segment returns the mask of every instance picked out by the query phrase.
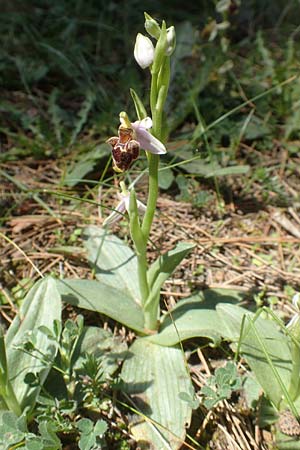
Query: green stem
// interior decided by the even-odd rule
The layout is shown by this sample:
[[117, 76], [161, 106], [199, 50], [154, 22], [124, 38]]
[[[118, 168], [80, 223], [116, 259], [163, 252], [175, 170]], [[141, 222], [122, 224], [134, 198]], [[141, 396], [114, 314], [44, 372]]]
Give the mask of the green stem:
[[150, 105], [152, 116], [153, 124], [157, 123], [156, 122], [156, 112], [157, 92], [157, 87], [158, 73], [152, 73], [151, 83], [150, 98]]
[[142, 231], [146, 241], [148, 241], [149, 236], [154, 216], [155, 213], [158, 194], [158, 176], [159, 156], [154, 154], [148, 153], [149, 177], [149, 185], [148, 194], [147, 207], [142, 226]]
[[146, 253], [142, 253], [144, 254], [137, 255], [138, 263], [138, 273], [139, 283], [141, 295], [142, 302], [142, 306], [144, 306], [149, 294], [149, 290], [147, 276], [147, 271], [148, 267], [147, 262]]
[[138, 211], [136, 197], [134, 189], [133, 188], [130, 192], [129, 217], [130, 217], [130, 230], [132, 238], [134, 242], [135, 247], [137, 256], [139, 285], [140, 289], [142, 307], [144, 305], [149, 295], [149, 289], [147, 277], [147, 272], [148, 268], [146, 254], [147, 240], [144, 235], [139, 222]]
[[[161, 140], [164, 133], [165, 125], [163, 122], [163, 110], [167, 95], [170, 79], [170, 58], [165, 56], [161, 69], [159, 73], [152, 74], [150, 102], [153, 124], [152, 132], [154, 136]], [[158, 195], [158, 178], [159, 156], [154, 154], [148, 153], [149, 177], [149, 189], [148, 194], [147, 207], [142, 226], [142, 230], [146, 240], [148, 240], [155, 212]]]
[[152, 311], [148, 311], [146, 310], [144, 311], [145, 329], [148, 330], [157, 330], [158, 328], [159, 323], [158, 322], [157, 315], [158, 311], [156, 310], [154, 315]]

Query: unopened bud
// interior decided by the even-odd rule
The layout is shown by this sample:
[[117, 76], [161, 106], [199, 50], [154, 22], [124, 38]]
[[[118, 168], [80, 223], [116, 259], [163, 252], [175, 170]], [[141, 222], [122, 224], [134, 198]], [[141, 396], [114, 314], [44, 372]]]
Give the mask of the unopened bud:
[[167, 45], [166, 54], [167, 56], [171, 56], [175, 49], [176, 45], [176, 35], [174, 26], [172, 26], [167, 29]]
[[150, 15], [145, 12], [144, 14], [145, 18], [145, 28], [149, 35], [158, 40], [160, 35], [161, 31], [160, 27], [157, 21], [150, 16]]
[[140, 67], [144, 69], [148, 67], [153, 63], [154, 55], [154, 47], [152, 42], [149, 38], [145, 36], [140, 33], [138, 33], [136, 39], [134, 50], [134, 54], [135, 60], [136, 60]]

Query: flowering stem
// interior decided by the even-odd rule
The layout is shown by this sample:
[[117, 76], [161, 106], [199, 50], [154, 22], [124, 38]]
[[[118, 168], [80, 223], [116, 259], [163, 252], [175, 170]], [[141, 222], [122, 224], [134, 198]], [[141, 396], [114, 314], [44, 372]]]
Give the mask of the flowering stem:
[[[163, 111], [165, 102], [167, 95], [170, 79], [170, 57], [164, 57], [159, 73], [153, 73], [151, 87], [150, 102], [153, 124], [152, 132], [154, 136], [160, 140], [162, 140], [165, 135], [165, 125], [163, 122]], [[151, 228], [156, 208], [158, 193], [158, 178], [159, 156], [154, 154], [148, 153], [149, 179], [149, 186], [147, 207], [142, 226], [142, 232], [147, 242], [149, 238]], [[158, 325], [157, 319], [159, 306], [144, 310], [145, 320], [145, 328], [152, 330], [157, 329]]]
[[158, 194], [158, 174], [159, 156], [154, 154], [148, 153], [149, 177], [149, 189], [148, 194], [147, 209], [144, 218], [142, 226], [142, 231], [145, 237], [146, 241], [148, 240], [153, 220], [155, 212]]
[[[132, 237], [134, 241], [136, 249], [138, 261], [138, 268], [140, 288], [144, 313], [144, 325], [147, 330], [157, 330], [158, 326], [158, 321], [159, 305], [154, 305], [152, 301], [149, 307], [149, 294], [151, 297], [147, 277], [147, 263], [146, 256], [147, 244], [156, 208], [158, 193], [158, 177], [159, 155], [147, 152], [149, 175], [148, 197], [145, 215], [141, 227], [138, 219], [136, 199], [133, 193], [130, 198], [130, 225]], [[163, 110], [167, 95], [170, 79], [170, 59], [166, 52], [168, 43], [166, 24], [164, 20], [160, 31], [157, 24], [158, 39], [151, 68], [151, 78], [150, 105], [153, 125], [152, 130], [153, 136], [162, 141], [166, 134], [166, 128], [163, 122]]]
[[149, 290], [147, 276], [147, 270], [148, 268], [146, 254], [147, 240], [144, 236], [141, 228], [139, 220], [137, 204], [134, 188], [130, 192], [129, 216], [130, 218], [130, 229], [132, 238], [134, 242], [137, 256], [138, 268], [138, 274], [142, 305], [144, 305], [149, 295]]
[[[163, 111], [165, 102], [167, 95], [170, 79], [170, 58], [165, 56], [160, 71], [152, 74], [150, 102], [153, 124], [152, 132], [154, 136], [162, 141], [165, 134], [165, 127], [163, 123]], [[148, 195], [147, 208], [143, 223], [142, 230], [146, 240], [148, 240], [155, 212], [158, 194], [158, 178], [159, 156], [154, 154], [148, 153], [149, 177], [149, 191]], [[159, 85], [159, 91], [157, 88]]]
[[151, 108], [153, 124], [156, 122], [156, 112], [157, 92], [157, 87], [158, 73], [152, 73], [151, 83], [150, 96], [150, 108]]

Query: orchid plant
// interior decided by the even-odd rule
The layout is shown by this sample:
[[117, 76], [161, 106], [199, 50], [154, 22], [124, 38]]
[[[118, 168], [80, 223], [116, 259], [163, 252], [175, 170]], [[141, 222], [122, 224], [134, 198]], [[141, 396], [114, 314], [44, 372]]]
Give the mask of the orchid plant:
[[[290, 371], [293, 364], [291, 358], [285, 359], [289, 348], [288, 338], [278, 331], [274, 323], [261, 317], [254, 317], [246, 310], [234, 304], [243, 298], [239, 293], [225, 290], [207, 290], [181, 301], [166, 313], [160, 314], [160, 295], [162, 285], [193, 248], [194, 243], [180, 243], [172, 250], [162, 254], [150, 265], [147, 256], [147, 250], [158, 197], [158, 175], [160, 156], [166, 153], [167, 121], [164, 111], [170, 80], [170, 59], [175, 49], [175, 27], [167, 27], [164, 21], [162, 25], [145, 13], [145, 28], [150, 37], [138, 33], [134, 50], [135, 59], [141, 68], [150, 71], [151, 81], [149, 104], [151, 114], [148, 114], [146, 107], [135, 91], [130, 89], [138, 120], [132, 122], [125, 111], [121, 112], [118, 134], [106, 140], [111, 147], [113, 168], [121, 179], [119, 201], [114, 210], [105, 220], [102, 227], [90, 226], [84, 232], [85, 246], [96, 280], [63, 280], [58, 282], [59, 290], [65, 300], [74, 305], [104, 314], [135, 331], [137, 338], [130, 347], [121, 372], [123, 390], [131, 404], [131, 408], [136, 414], [131, 421], [131, 432], [143, 448], [176, 450], [182, 446], [191, 417], [192, 411], [199, 403], [195, 397], [182, 347], [182, 340], [197, 337], [208, 338], [214, 346], [223, 338], [238, 344], [237, 354], [243, 354], [257, 379], [277, 409], [281, 407], [285, 381], [290, 380]], [[129, 186], [125, 186], [126, 174], [143, 149], [146, 153], [148, 168], [148, 198], [145, 206], [137, 197], [135, 189], [136, 180]], [[134, 251], [110, 231], [109, 227], [128, 214], [129, 228], [134, 246]], [[294, 381], [299, 373], [299, 366], [295, 370]], [[286, 399], [291, 398], [286, 390]]]
[[[167, 121], [164, 112], [170, 81], [170, 59], [175, 49], [176, 40], [174, 26], [167, 27], [164, 20], [161, 25], [145, 12], [145, 29], [149, 36], [138, 33], [133, 54], [141, 69], [150, 70], [151, 82], [149, 104], [150, 114], [135, 90], [130, 89], [138, 120], [132, 120], [123, 110], [120, 114], [120, 124], [117, 135], [106, 140], [111, 148], [114, 171], [121, 177], [119, 201], [113, 211], [105, 220], [102, 227], [91, 226], [86, 229], [84, 235], [88, 257], [93, 267], [96, 280], [62, 280], [57, 283], [64, 299], [74, 305], [103, 313], [134, 330], [138, 337], [130, 348], [131, 356], [124, 362], [121, 374], [125, 391], [134, 397], [134, 408], [145, 420], [137, 420], [132, 426], [132, 431], [138, 441], [147, 441], [155, 448], [179, 448], [185, 436], [187, 425], [190, 421], [193, 403], [178, 399], [181, 391], [194, 395], [184, 355], [178, 343], [185, 338], [203, 333], [196, 329], [197, 313], [192, 328], [190, 318], [180, 314], [178, 324], [174, 327], [171, 314], [160, 316], [160, 293], [162, 285], [195, 245], [191, 243], [180, 243], [171, 251], [161, 255], [150, 265], [147, 256], [147, 249], [159, 191], [158, 176], [160, 156], [166, 153]], [[141, 151], [145, 151], [148, 164], [148, 198], [145, 206], [137, 197], [134, 183], [126, 186], [126, 174], [132, 164], [139, 156]], [[134, 245], [134, 251], [110, 231], [110, 226], [128, 213], [129, 229]], [[163, 400], [163, 405], [157, 405], [157, 395]], [[137, 393], [136, 385], [141, 389]]]
[[[185, 356], [182, 350], [182, 340], [197, 337], [205, 337], [215, 346], [223, 337], [238, 346], [236, 354], [242, 353], [251, 368], [258, 384], [262, 386], [267, 397], [278, 411], [287, 405], [294, 415], [298, 413], [294, 403], [299, 397], [299, 369], [298, 358], [293, 361], [292, 352], [299, 354], [299, 346], [295, 339], [291, 341], [289, 335], [279, 332], [275, 323], [258, 316], [254, 316], [245, 309], [235, 305], [242, 297], [240, 293], [223, 290], [208, 290], [181, 301], [172, 309], [161, 315], [160, 308], [160, 294], [162, 285], [193, 248], [194, 243], [180, 243], [172, 250], [158, 256], [157, 260], [150, 264], [146, 255], [158, 197], [158, 175], [160, 156], [166, 153], [167, 121], [164, 111], [170, 80], [170, 59], [175, 49], [175, 27], [167, 27], [163, 20], [162, 25], [145, 13], [145, 29], [150, 37], [138, 33], [133, 54], [141, 69], [150, 71], [151, 80], [149, 104], [151, 115], [147, 110], [144, 103], [132, 88], [131, 93], [138, 120], [131, 121], [125, 111], [121, 112], [118, 135], [106, 140], [111, 147], [113, 168], [120, 178], [120, 199], [114, 210], [105, 220], [102, 227], [91, 226], [86, 229], [84, 235], [88, 258], [93, 267], [96, 280], [63, 280], [59, 282], [59, 289], [64, 299], [74, 305], [104, 314], [130, 328], [136, 332], [137, 337], [129, 349], [129, 355], [123, 365], [121, 373], [123, 388], [136, 414], [131, 421], [131, 431], [137, 441], [149, 448], [175, 450], [182, 446], [191, 417], [192, 409], [198, 405], [188, 371]], [[137, 197], [134, 182], [128, 187], [123, 177], [143, 149], [146, 153], [148, 168], [148, 198], [145, 206]], [[134, 245], [134, 251], [110, 232], [109, 226], [128, 214], [129, 229]], [[290, 393], [284, 386], [290, 384]]]

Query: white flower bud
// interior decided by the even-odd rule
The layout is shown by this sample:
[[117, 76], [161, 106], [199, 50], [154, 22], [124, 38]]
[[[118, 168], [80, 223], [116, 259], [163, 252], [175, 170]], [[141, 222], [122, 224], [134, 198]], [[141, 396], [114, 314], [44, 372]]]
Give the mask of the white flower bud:
[[176, 43], [176, 35], [174, 26], [172, 26], [167, 29], [167, 45], [166, 54], [167, 56], [171, 56], [175, 49]]
[[136, 60], [140, 67], [144, 69], [148, 67], [153, 63], [154, 55], [154, 47], [152, 42], [149, 38], [145, 36], [140, 33], [138, 33], [136, 39], [134, 50], [134, 54], [135, 60]]

